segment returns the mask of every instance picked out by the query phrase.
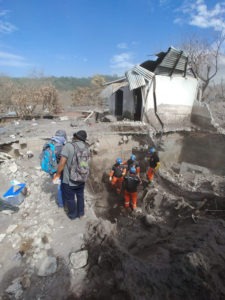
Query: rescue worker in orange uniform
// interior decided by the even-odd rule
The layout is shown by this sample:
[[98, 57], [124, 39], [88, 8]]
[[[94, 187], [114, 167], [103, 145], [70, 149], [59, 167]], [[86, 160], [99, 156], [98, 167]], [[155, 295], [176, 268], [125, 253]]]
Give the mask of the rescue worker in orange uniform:
[[135, 211], [137, 207], [137, 199], [138, 195], [137, 188], [141, 181], [139, 177], [136, 173], [136, 168], [133, 166], [132, 166], [129, 171], [127, 175], [124, 176], [124, 207], [129, 209], [130, 203], [131, 200], [131, 205], [133, 210]]
[[153, 180], [154, 176], [156, 172], [159, 168], [160, 166], [160, 162], [158, 154], [155, 148], [154, 147], [150, 147], [149, 152], [149, 166], [147, 171], [146, 174], [148, 181], [149, 184], [151, 184]]
[[120, 194], [122, 189], [122, 184], [124, 179], [123, 177], [126, 173], [126, 168], [122, 163], [122, 159], [117, 157], [116, 162], [113, 166], [109, 174], [109, 180], [111, 183], [112, 187], [116, 189], [117, 194]]
[[135, 167], [136, 171], [136, 175], [140, 177], [140, 167], [139, 163], [136, 159], [136, 155], [132, 154], [131, 154], [130, 158], [126, 161], [122, 162], [124, 163], [122, 164], [127, 166], [127, 172], [129, 172], [131, 167]]

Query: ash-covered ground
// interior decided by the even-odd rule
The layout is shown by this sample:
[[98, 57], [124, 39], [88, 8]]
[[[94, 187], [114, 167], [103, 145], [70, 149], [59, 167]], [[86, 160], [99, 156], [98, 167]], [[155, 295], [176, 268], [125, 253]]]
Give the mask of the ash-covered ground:
[[[137, 122], [121, 122], [97, 123], [91, 119], [85, 121], [77, 116], [66, 117], [53, 120], [14, 121], [0, 125], [1, 139], [0, 188], [1, 196], [10, 185], [10, 181], [15, 179], [26, 184], [28, 190], [27, 195], [17, 211], [1, 207], [0, 252], [0, 294], [2, 299], [176, 299], [225, 299], [225, 203], [225, 174], [224, 161], [225, 139], [221, 131], [207, 132], [199, 128], [178, 130], [157, 135], [148, 125]], [[85, 219], [72, 221], [68, 219], [63, 209], [58, 208], [55, 202], [57, 189], [48, 176], [40, 170], [39, 156], [43, 143], [58, 129], [65, 129], [70, 139], [75, 131], [82, 129], [87, 131], [92, 152], [91, 173], [85, 189]], [[161, 161], [161, 167], [151, 187], [139, 186], [138, 212], [123, 209], [123, 197], [112, 193], [107, 180], [107, 175], [116, 157], [128, 158], [131, 152], [135, 153], [141, 164], [143, 180], [147, 166], [145, 158], [148, 147], [153, 144], [158, 148]], [[218, 127], [222, 128], [223, 119]]]

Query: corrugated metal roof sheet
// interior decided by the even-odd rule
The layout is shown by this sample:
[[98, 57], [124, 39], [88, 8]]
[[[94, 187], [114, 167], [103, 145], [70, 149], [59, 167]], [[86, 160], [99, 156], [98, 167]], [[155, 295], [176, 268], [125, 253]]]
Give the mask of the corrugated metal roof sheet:
[[[145, 67], [143, 67], [140, 65], [136, 65], [130, 70], [125, 73], [125, 77], [117, 80], [113, 82], [106, 83], [105, 85], [113, 86], [108, 94], [110, 95], [117, 91], [121, 86], [128, 85], [126, 81], [127, 80], [129, 84], [129, 89], [132, 90], [144, 86], [149, 82], [150, 82], [155, 75], [162, 75], [171, 76], [172, 74], [183, 75], [187, 74], [186, 70], [187, 66], [188, 58], [186, 54], [182, 50], [178, 50], [172, 47], [170, 47], [167, 52], [162, 52], [156, 55], [159, 57], [157, 61], [153, 63], [157, 65], [154, 69], [154, 73]], [[147, 67], [149, 65], [148, 61], [144, 63]], [[151, 68], [154, 64], [150, 64]], [[149, 61], [149, 63], [152, 62], [154, 61]], [[125, 82], [126, 84], [122, 83]]]
[[[168, 51], [162, 60], [156, 68], [154, 73], [158, 75], [159, 74], [166, 74], [164, 73], [170, 74], [171, 71], [174, 71], [174, 73], [184, 73], [186, 70], [188, 58], [183, 51], [175, 49], [176, 48], [170, 47]], [[166, 71], [167, 68], [167, 73]]]
[[123, 81], [123, 82], [112, 83], [109, 85], [104, 89], [103, 90], [100, 94], [99, 96], [102, 98], [108, 98], [118, 90], [123, 87], [126, 86], [128, 86], [128, 82], [127, 81]]
[[137, 65], [132, 68], [132, 69], [125, 73], [126, 76], [129, 83], [129, 87], [131, 91], [132, 90], [146, 85], [146, 80], [149, 81], [151, 81], [154, 75], [155, 74], [138, 65]]
[[132, 70], [138, 74], [142, 75], [145, 79], [151, 81], [154, 76], [154, 73], [153, 73], [148, 70], [144, 68], [139, 65], [135, 65], [137, 66], [134, 66]]
[[123, 77], [119, 78], [113, 81], [104, 83], [103, 86], [108, 85], [115, 83], [119, 83], [124, 81], [125, 79], [126, 81], [126, 77]]

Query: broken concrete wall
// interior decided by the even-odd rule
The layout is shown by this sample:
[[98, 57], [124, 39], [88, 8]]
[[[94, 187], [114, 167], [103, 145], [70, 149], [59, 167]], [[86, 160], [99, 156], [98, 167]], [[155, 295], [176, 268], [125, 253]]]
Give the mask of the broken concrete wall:
[[205, 103], [200, 103], [197, 101], [195, 101], [193, 106], [191, 120], [193, 123], [206, 129], [210, 130], [214, 129], [213, 119], [211, 114], [209, 106]]

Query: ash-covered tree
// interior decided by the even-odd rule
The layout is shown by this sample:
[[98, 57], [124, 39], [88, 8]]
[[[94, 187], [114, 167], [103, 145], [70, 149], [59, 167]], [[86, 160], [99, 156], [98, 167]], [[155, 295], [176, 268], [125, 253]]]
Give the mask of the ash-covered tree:
[[57, 90], [51, 85], [38, 87], [31, 87], [26, 85], [22, 86], [14, 87], [11, 99], [13, 110], [16, 112], [17, 116], [23, 119], [33, 116], [37, 107], [42, 107], [42, 112], [46, 111], [49, 113], [55, 113], [59, 112], [59, 106]]
[[100, 93], [103, 88], [103, 84], [105, 81], [104, 77], [99, 75], [96, 75], [92, 77], [91, 81], [91, 85], [88, 87], [77, 87], [73, 92], [71, 96], [72, 96], [72, 102], [74, 106], [81, 105], [86, 105], [95, 106], [97, 107], [102, 106], [102, 100], [99, 96]]
[[225, 39], [225, 35], [221, 34], [213, 40], [211, 41], [203, 39], [197, 36], [193, 36], [186, 39], [186, 41], [182, 43], [181, 47], [189, 57], [189, 62], [193, 70], [197, 76], [201, 80], [202, 96], [203, 101], [208, 97], [207, 89], [210, 83], [217, 73], [219, 68], [219, 59], [221, 54], [222, 56], [221, 49]]
[[42, 86], [39, 91], [41, 100], [42, 102], [42, 107], [43, 111], [46, 111], [52, 113], [58, 113], [61, 109], [59, 103], [58, 97], [58, 93], [55, 87], [51, 85], [46, 85], [48, 86]]
[[1, 112], [5, 112], [10, 109], [11, 103], [11, 99], [13, 92], [14, 88], [14, 84], [12, 80], [9, 77], [5, 76], [0, 76], [0, 110]]

